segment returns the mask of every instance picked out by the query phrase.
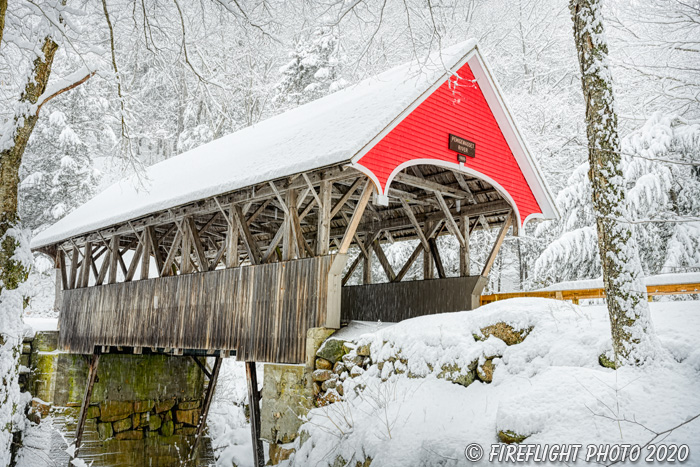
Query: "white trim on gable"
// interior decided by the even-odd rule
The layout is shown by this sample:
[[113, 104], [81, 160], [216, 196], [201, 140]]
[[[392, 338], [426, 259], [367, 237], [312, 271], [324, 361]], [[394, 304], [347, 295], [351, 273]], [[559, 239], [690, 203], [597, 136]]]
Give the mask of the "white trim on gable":
[[[492, 113], [502, 132], [542, 212], [539, 216], [531, 215], [518, 225], [523, 226], [530, 220], [535, 218], [548, 219], [558, 219], [560, 216], [540, 171], [515, 123], [509, 110], [504, 101], [500, 88], [493, 78], [483, 57], [476, 46], [468, 52], [438, 80], [415, 100], [375, 137], [361, 148], [353, 157], [350, 165], [371, 177], [379, 192], [381, 191], [377, 177], [358, 162], [366, 154], [414, 110], [421, 104], [451, 76], [455, 74], [464, 65], [468, 63]], [[495, 182], [480, 174], [478, 176], [495, 186]], [[511, 197], [501, 188], [512, 205], [516, 206]], [[387, 182], [388, 187], [397, 170], [395, 170]], [[432, 164], [440, 165], [436, 160], [430, 159]]]
[[483, 57], [478, 51], [478, 45], [476, 52], [468, 61], [469, 65], [494, 116], [532, 192], [542, 211], [543, 219], [558, 219], [560, 216], [552, 197], [542, 176], [537, 163], [532, 157], [525, 141], [515, 123], [511, 113], [504, 101], [500, 88], [494, 79]]

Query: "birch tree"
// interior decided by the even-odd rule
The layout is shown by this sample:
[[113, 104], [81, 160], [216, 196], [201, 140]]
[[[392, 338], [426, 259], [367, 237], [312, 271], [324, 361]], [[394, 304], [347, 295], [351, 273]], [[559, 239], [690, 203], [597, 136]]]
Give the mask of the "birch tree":
[[603, 278], [611, 327], [614, 366], [629, 364], [641, 364], [654, 357], [658, 347], [652, 326], [640, 260], [627, 215], [624, 179], [621, 166], [620, 143], [613, 91], [613, 82], [608, 61], [608, 49], [602, 17], [601, 0], [570, 0], [570, 8], [574, 25], [574, 37], [579, 60], [584, 98], [586, 106], [586, 121], [591, 184], [600, 256], [603, 269]]

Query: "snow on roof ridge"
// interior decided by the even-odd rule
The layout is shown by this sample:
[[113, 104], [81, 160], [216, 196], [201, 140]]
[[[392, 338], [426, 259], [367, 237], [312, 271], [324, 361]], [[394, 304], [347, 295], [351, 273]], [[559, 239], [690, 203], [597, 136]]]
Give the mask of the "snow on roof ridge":
[[468, 40], [431, 54], [424, 63], [408, 62], [329, 95], [275, 116], [148, 167], [144, 182], [149, 186], [139, 188], [134, 175], [121, 179], [32, 239], [31, 247], [36, 249], [79, 235], [194, 201], [244, 188], [254, 184], [348, 161], [419, 96], [441, 79], [478, 44], [474, 40]]

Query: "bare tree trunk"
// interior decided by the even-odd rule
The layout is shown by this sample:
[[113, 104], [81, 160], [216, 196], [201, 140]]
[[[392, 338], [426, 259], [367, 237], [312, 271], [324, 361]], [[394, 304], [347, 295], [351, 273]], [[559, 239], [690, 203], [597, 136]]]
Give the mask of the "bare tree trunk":
[[0, 46], [2, 45], [2, 41], [5, 23], [5, 19], [7, 7], [7, 0], [0, 0]]
[[620, 145], [614, 101], [612, 79], [608, 63], [608, 51], [602, 19], [601, 0], [570, 0], [570, 8], [574, 25], [574, 35], [582, 76], [583, 93], [586, 104], [586, 119], [589, 148], [589, 176], [592, 186], [594, 207], [596, 214], [599, 249], [603, 268], [603, 276], [612, 333], [612, 341], [615, 367], [622, 364], [640, 364], [654, 356], [657, 348], [650, 317], [639, 256], [629, 223], [625, 221], [627, 215], [624, 179], [621, 167]]

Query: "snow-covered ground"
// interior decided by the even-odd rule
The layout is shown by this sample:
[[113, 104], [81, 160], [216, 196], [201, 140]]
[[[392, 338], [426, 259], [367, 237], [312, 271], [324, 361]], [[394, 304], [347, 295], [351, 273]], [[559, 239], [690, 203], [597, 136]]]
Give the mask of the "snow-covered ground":
[[[358, 343], [369, 343], [374, 364], [363, 375], [344, 381], [345, 401], [312, 410], [303, 429], [310, 435], [287, 465], [332, 465], [340, 455], [347, 463], [372, 457], [372, 466], [466, 465], [465, 446], [478, 442], [488, 453], [491, 445], [498, 442], [497, 431], [506, 429], [527, 437], [525, 443], [576, 443], [584, 446], [603, 443], [637, 443], [643, 445], [654, 439], [654, 435], [677, 426], [700, 413], [700, 346], [696, 343], [700, 332], [700, 301], [651, 303], [654, 323], [666, 353], [646, 368], [625, 368], [615, 371], [600, 366], [598, 356], [612, 347], [606, 307], [578, 307], [565, 302], [541, 299], [514, 299], [491, 304], [474, 311], [414, 318], [363, 336]], [[492, 384], [476, 381], [465, 387], [436, 377], [441, 368], [452, 364], [466, 371], [471, 361], [497, 355]], [[659, 438], [655, 442], [688, 444], [691, 452], [686, 465], [700, 465], [700, 418]], [[503, 321], [518, 329], [533, 328], [522, 343], [509, 346], [495, 337], [475, 341], [482, 327]], [[385, 370], [394, 356], [397, 369], [402, 359], [407, 364], [402, 375]], [[383, 373], [375, 364], [384, 360]], [[476, 465], [488, 465], [485, 458]]]
[[[221, 368], [214, 398], [207, 421], [208, 429], [218, 466], [254, 467], [250, 426], [245, 415], [245, 406], [248, 402], [247, 395], [247, 384], [244, 363], [230, 358], [224, 360]], [[259, 371], [259, 381], [262, 381], [262, 375]]]

